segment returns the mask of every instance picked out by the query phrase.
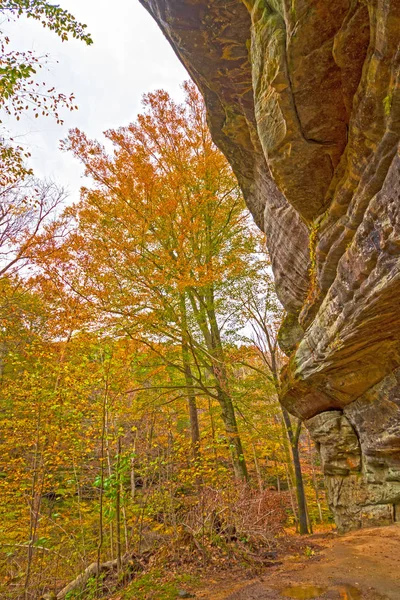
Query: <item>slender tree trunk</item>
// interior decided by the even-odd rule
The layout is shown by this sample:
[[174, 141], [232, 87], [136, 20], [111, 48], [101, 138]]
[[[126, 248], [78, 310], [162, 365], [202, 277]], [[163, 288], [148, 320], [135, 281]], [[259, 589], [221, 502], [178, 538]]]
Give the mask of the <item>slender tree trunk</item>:
[[122, 566], [122, 550], [121, 527], [121, 439], [119, 436], [117, 444], [117, 453], [116, 476], [116, 534], [117, 556], [117, 568], [119, 574]]
[[307, 508], [305, 494], [304, 485], [298, 447], [297, 443], [292, 449], [296, 484], [296, 494], [298, 503], [299, 511], [299, 531], [301, 535], [309, 533], [309, 530], [307, 520]]
[[200, 431], [199, 426], [197, 406], [196, 399], [194, 396], [188, 396], [188, 403], [190, 423], [191, 437], [192, 449], [194, 458], [197, 458], [200, 452]]
[[237, 424], [237, 420], [233, 403], [230, 393], [225, 359], [218, 322], [215, 312], [213, 291], [212, 286], [209, 291], [209, 297], [207, 303], [207, 313], [210, 326], [211, 340], [214, 358], [213, 365], [213, 371], [217, 384], [217, 395], [222, 411], [222, 417], [228, 437], [229, 445], [233, 463], [235, 478], [241, 480], [248, 481], [248, 473], [241, 440]]
[[280, 439], [280, 444], [283, 449], [286, 461], [285, 466], [288, 472], [289, 477], [293, 485], [295, 480], [295, 475], [293, 465], [292, 455], [287, 431], [284, 419], [279, 417], [279, 422], [281, 426], [282, 430], [282, 435]]
[[211, 359], [211, 371], [215, 381], [217, 394], [217, 398], [221, 408], [221, 415], [224, 425], [228, 441], [233, 467], [235, 479], [248, 481], [248, 475], [247, 468], [240, 436], [237, 424], [236, 415], [229, 388], [226, 364], [219, 327], [215, 311], [215, 307], [212, 284], [207, 291], [204, 297], [199, 294], [196, 296], [199, 302], [199, 306], [197, 306], [196, 300], [193, 294], [189, 293], [188, 294], [198, 325], [202, 333], [206, 347]]
[[292, 454], [295, 475], [296, 493], [298, 505], [299, 519], [299, 532], [301, 535], [308, 534], [309, 530], [307, 520], [307, 510], [304, 486], [300, 459], [298, 446], [299, 444], [299, 439], [301, 424], [301, 422], [298, 423], [296, 432], [294, 432], [289, 414], [283, 406], [282, 408], [282, 413], [290, 443]]
[[310, 458], [312, 478], [312, 481], [318, 509], [320, 523], [323, 523], [323, 517], [320, 499], [319, 494], [318, 484], [315, 471], [313, 452], [310, 435], [307, 430], [307, 436], [308, 446]]
[[253, 454], [255, 467], [260, 492], [264, 491], [263, 490], [263, 481], [262, 479], [260, 467], [256, 451], [256, 448], [253, 442], [252, 443]]
[[287, 464], [285, 464], [286, 477], [291, 505], [295, 523], [296, 529], [296, 533], [298, 530], [298, 516], [293, 495], [292, 481], [291, 478]]
[[193, 457], [197, 458], [200, 451], [200, 433], [196, 397], [194, 391], [194, 381], [190, 364], [189, 340], [188, 339], [189, 334], [188, 329], [185, 294], [181, 292], [180, 297], [181, 318], [182, 358], [187, 392], [190, 426], [192, 449]]
[[221, 405], [221, 413], [228, 439], [229, 449], [231, 454], [235, 478], [239, 480], [248, 480], [248, 475], [246, 463], [244, 456], [241, 440], [238, 429], [234, 407], [231, 398], [222, 390], [218, 386], [217, 391], [220, 407]]
[[[305, 534], [309, 533], [307, 518], [307, 509], [302, 472], [299, 451], [299, 439], [301, 428], [301, 420], [298, 421], [296, 430], [294, 433], [290, 416], [281, 403], [283, 419], [290, 445], [294, 470], [294, 476], [298, 506], [299, 528], [300, 534]], [[272, 334], [268, 326], [266, 319], [266, 313], [262, 317], [257, 309], [255, 312], [257, 322], [261, 329], [265, 338], [268, 352], [261, 348], [261, 352], [266, 358], [266, 362], [269, 368], [273, 378], [275, 388], [279, 402], [281, 392], [279, 359], [277, 337]]]
[[37, 475], [34, 476], [34, 483], [32, 489], [32, 495], [30, 505], [30, 528], [28, 548], [27, 565], [24, 589], [26, 599], [32, 595], [29, 592], [31, 571], [33, 559], [34, 544], [37, 540], [37, 532], [39, 521], [40, 510], [42, 493], [43, 493], [43, 486], [44, 474], [42, 474], [41, 483], [38, 490], [36, 487]]
[[[108, 402], [106, 398], [105, 417], [105, 450], [107, 461], [108, 476], [111, 481], [112, 475], [112, 463], [110, 447], [109, 434], [109, 417]], [[109, 523], [110, 545], [110, 559], [114, 561], [114, 525], [112, 521]]]
[[40, 441], [41, 419], [41, 402], [39, 406], [36, 434], [35, 449], [32, 473], [31, 492], [29, 500], [30, 519], [29, 532], [29, 537], [27, 557], [27, 564], [24, 587], [24, 595], [25, 599], [29, 598], [29, 592], [31, 569], [33, 558], [33, 551], [36, 538], [41, 498], [37, 484], [39, 476], [39, 465], [41, 461], [41, 456], [39, 447]]
[[136, 493], [135, 472], [136, 447], [137, 437], [137, 428], [134, 433], [133, 451], [133, 455], [130, 462], [131, 466], [130, 474], [131, 490], [131, 496], [132, 500], [134, 500]]
[[129, 550], [128, 530], [127, 519], [126, 511], [125, 502], [123, 502], [122, 507], [122, 512], [123, 520], [124, 530], [125, 550], [127, 554]]
[[104, 539], [103, 507], [104, 493], [104, 466], [106, 446], [107, 409], [108, 395], [108, 371], [106, 374], [104, 393], [102, 404], [102, 414], [100, 440], [100, 487], [99, 510], [99, 535], [97, 547], [96, 568], [96, 596], [99, 597], [101, 593], [100, 584], [100, 573], [101, 555]]
[[78, 505], [79, 517], [80, 529], [80, 533], [82, 541], [83, 547], [83, 559], [85, 566], [87, 563], [87, 555], [86, 538], [84, 524], [84, 518], [82, 510], [82, 491], [81, 484], [76, 467], [75, 461], [73, 457], [72, 462], [74, 475], [76, 484]]
[[219, 482], [219, 464], [217, 447], [217, 443], [216, 439], [215, 430], [214, 415], [213, 415], [211, 398], [209, 395], [208, 400], [208, 407], [211, 426], [211, 430], [213, 446], [213, 448], [214, 458], [217, 477], [218, 484]]

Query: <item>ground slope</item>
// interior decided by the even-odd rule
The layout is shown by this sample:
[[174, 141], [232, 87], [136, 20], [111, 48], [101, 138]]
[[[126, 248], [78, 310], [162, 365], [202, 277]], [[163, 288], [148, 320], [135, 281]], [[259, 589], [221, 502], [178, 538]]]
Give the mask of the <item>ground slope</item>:
[[300, 559], [286, 558], [281, 565], [271, 568], [259, 579], [246, 582], [237, 580], [234, 573], [224, 574], [220, 581], [216, 581], [207, 588], [196, 593], [196, 597], [211, 600], [277, 600], [287, 598], [310, 600], [400, 600], [400, 525], [395, 525], [384, 528], [365, 529], [349, 533], [340, 537], [334, 534], [310, 536], [310, 548], [315, 544], [322, 548], [309, 558], [304, 557]]

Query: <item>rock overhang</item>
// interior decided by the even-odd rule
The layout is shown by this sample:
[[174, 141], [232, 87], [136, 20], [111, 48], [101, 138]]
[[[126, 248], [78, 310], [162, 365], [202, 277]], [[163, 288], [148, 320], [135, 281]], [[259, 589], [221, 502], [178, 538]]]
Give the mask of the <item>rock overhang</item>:
[[[398, 153], [400, 132], [400, 3], [396, 0], [215, 0], [140, 0], [156, 20], [205, 97], [212, 137], [231, 163], [257, 225], [265, 232], [279, 298], [289, 313], [281, 337], [291, 355], [284, 376], [282, 401], [292, 414], [307, 420], [337, 410], [349, 421], [360, 438], [361, 420], [347, 416], [372, 393], [376, 396], [371, 409], [356, 412], [371, 420], [374, 410], [382, 427], [389, 426], [384, 418], [389, 409], [379, 390], [391, 388], [391, 436], [385, 456], [394, 455], [400, 420], [400, 388], [391, 381], [400, 361], [400, 159]], [[375, 441], [384, 435], [371, 427], [368, 432]], [[368, 479], [368, 460], [362, 460], [363, 478]], [[366, 482], [353, 496], [369, 494]], [[365, 439], [360, 446], [361, 457], [368, 451]]]

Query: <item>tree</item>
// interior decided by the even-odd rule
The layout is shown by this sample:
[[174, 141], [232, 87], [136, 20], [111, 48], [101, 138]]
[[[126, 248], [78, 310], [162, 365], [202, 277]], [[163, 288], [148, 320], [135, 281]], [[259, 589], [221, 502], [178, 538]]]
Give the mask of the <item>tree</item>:
[[14, 274], [26, 264], [40, 244], [44, 242], [43, 234], [46, 226], [50, 225], [52, 218], [65, 199], [64, 191], [51, 182], [36, 181], [30, 178], [24, 181], [19, 180], [3, 188], [0, 192], [0, 277]]
[[[260, 294], [260, 289], [252, 289], [248, 287], [244, 292], [244, 302], [253, 332], [253, 339], [269, 372], [279, 401], [281, 396], [281, 385], [280, 374], [283, 364], [282, 355], [279, 350], [278, 341], [278, 334], [279, 324], [282, 320], [283, 312], [277, 299], [272, 282], [266, 274], [266, 291]], [[299, 451], [299, 444], [302, 422], [298, 418], [294, 427], [291, 418], [285, 407], [281, 404], [282, 417], [290, 445], [294, 469], [299, 518], [299, 534], [309, 534], [306, 498]]]
[[[65, 213], [65, 220], [73, 216], [78, 226], [58, 250], [58, 275], [74, 293], [80, 294], [108, 319], [114, 328], [144, 342], [155, 354], [181, 373], [191, 415], [193, 446], [198, 445], [199, 432], [196, 423], [195, 397], [197, 393], [208, 394], [220, 404], [236, 477], [246, 478], [247, 474], [228, 377], [222, 338], [241, 326], [237, 291], [245, 280], [254, 277], [260, 262], [258, 236], [251, 228], [238, 187], [225, 159], [213, 144], [206, 125], [204, 106], [194, 86], [186, 84], [186, 105], [176, 105], [163, 90], [145, 97], [146, 112], [134, 124], [106, 134], [115, 146], [114, 156], [109, 156], [99, 143], [88, 140], [79, 130], [73, 131], [65, 144], [83, 163], [94, 184], [89, 188], [83, 188], [81, 202]], [[166, 344], [180, 349], [180, 358], [173, 361], [165, 357]], [[55, 250], [50, 247], [45, 251], [46, 256], [53, 256]]]
[[[54, 88], [50, 88], [35, 78], [41, 68], [46, 64], [47, 56], [43, 57], [36, 56], [31, 50], [26, 52], [13, 50], [7, 51], [10, 40], [4, 32], [0, 30], [0, 74], [1, 78], [0, 91], [0, 111], [19, 120], [22, 114], [31, 109], [35, 117], [53, 115], [59, 123], [63, 123], [58, 110], [63, 106], [70, 110], [76, 109], [73, 93], [68, 96], [62, 93], [57, 93]], [[17, 19], [23, 16], [37, 20], [45, 27], [53, 31], [65, 42], [70, 35], [88, 44], [93, 43], [90, 35], [86, 33], [86, 25], [81, 24], [67, 11], [58, 6], [42, 0], [0, 0], [0, 13], [6, 20]], [[9, 186], [33, 172], [24, 164], [30, 153], [21, 146], [14, 144], [12, 137], [4, 128], [0, 138], [0, 186]]]

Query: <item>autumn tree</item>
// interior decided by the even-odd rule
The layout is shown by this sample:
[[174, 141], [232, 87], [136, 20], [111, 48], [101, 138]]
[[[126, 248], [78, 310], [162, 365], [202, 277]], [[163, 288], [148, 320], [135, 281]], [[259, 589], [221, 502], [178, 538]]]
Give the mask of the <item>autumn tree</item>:
[[[54, 4], [41, 0], [1, 0], [0, 5], [0, 14], [3, 18], [2, 28], [0, 32], [0, 111], [6, 118], [19, 120], [28, 110], [36, 117], [52, 115], [61, 124], [60, 108], [64, 107], [71, 110], [76, 109], [73, 95], [58, 93], [37, 78], [40, 69], [46, 64], [48, 56], [40, 57], [29, 51], [25, 52], [11, 48], [12, 42], [3, 29], [8, 21], [26, 17], [39, 21], [44, 27], [53, 31], [65, 42], [70, 35], [90, 45], [92, 40], [85, 30], [86, 26], [80, 23], [67, 11]], [[29, 257], [35, 249], [46, 225], [54, 214], [65, 197], [64, 191], [52, 182], [39, 182], [32, 177], [32, 171], [26, 162], [30, 155], [26, 148], [15, 144], [10, 133], [3, 126], [0, 135], [0, 278], [5, 276], [9, 278], [5, 285], [15, 282], [19, 285], [19, 279], [12, 279], [16, 272], [27, 263]]]
[[223, 338], [241, 327], [239, 295], [235, 293], [246, 279], [255, 277], [260, 261], [258, 236], [251, 228], [238, 187], [225, 159], [213, 144], [207, 128], [202, 100], [193, 86], [186, 84], [186, 105], [178, 105], [163, 91], [145, 96], [145, 112], [131, 126], [107, 132], [106, 136], [114, 145], [114, 155], [109, 156], [99, 143], [88, 140], [82, 132], [74, 130], [65, 146], [84, 163], [87, 175], [91, 177], [94, 185], [82, 189], [82, 202], [65, 213], [65, 219], [75, 218], [77, 228], [58, 249], [46, 248], [46, 256], [59, 255], [48, 268], [66, 283], [71, 291], [84, 297], [120, 331], [133, 337], [140, 337], [161, 359], [166, 359], [162, 348], [179, 346], [181, 355], [179, 360], [167, 361], [183, 375], [182, 388], [186, 390], [191, 418], [192, 441], [195, 448], [199, 443], [199, 432], [196, 417], [195, 398], [198, 393], [209, 395], [219, 403], [226, 429], [227, 443], [231, 451], [235, 474], [239, 478], [247, 478], [247, 473], [227, 371]]
[[[47, 56], [37, 56], [34, 52], [9, 49], [12, 41], [2, 29], [0, 33], [0, 72], [1, 76], [0, 93], [0, 112], [11, 118], [20, 119], [23, 114], [30, 110], [35, 117], [52, 115], [61, 124], [62, 120], [59, 112], [62, 107], [72, 110], [76, 108], [73, 94], [67, 95], [59, 92], [36, 78], [38, 74], [48, 60]], [[86, 25], [80, 23], [67, 11], [56, 5], [44, 0], [1, 0], [0, 5], [0, 12], [5, 22], [25, 17], [39, 21], [43, 27], [55, 32], [64, 42], [71, 36], [91, 45], [92, 40], [86, 29]], [[14, 143], [12, 136], [4, 127], [0, 137], [0, 186], [7, 186], [14, 184], [33, 172], [26, 164], [26, 160], [30, 155], [29, 151], [22, 146]]]
[[[265, 272], [263, 284], [252, 288], [249, 286], [243, 290], [243, 300], [252, 330], [252, 339], [261, 356], [267, 371], [265, 376], [271, 378], [278, 400], [281, 396], [281, 370], [287, 359], [279, 348], [278, 339], [278, 331], [284, 315], [283, 311], [275, 292], [273, 282]], [[306, 497], [299, 451], [299, 443], [302, 425], [301, 420], [292, 418], [285, 407], [281, 404], [281, 411], [283, 423], [288, 437], [293, 464], [298, 508], [299, 530], [301, 534], [309, 534]]]
[[65, 199], [65, 194], [63, 189], [50, 182], [42, 182], [28, 178], [24, 181], [19, 181], [2, 188], [0, 192], [0, 277], [14, 274], [27, 265], [27, 261], [33, 256], [39, 245], [44, 243], [43, 235], [46, 227], [56, 215]]

